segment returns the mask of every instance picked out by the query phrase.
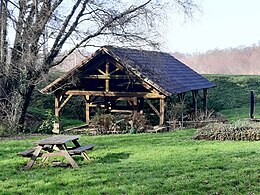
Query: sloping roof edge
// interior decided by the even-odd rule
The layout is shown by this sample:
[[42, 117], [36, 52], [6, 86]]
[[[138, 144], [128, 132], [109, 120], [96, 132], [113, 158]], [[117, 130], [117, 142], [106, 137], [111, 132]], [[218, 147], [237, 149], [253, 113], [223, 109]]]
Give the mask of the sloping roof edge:
[[[55, 80], [48, 85], [39, 91], [42, 93], [50, 93], [47, 91], [63, 80], [70, 76], [77, 70], [91, 60], [103, 50], [101, 49], [99, 49], [93, 53], [90, 57], [84, 60], [80, 63], [71, 69], [60, 77]], [[57, 90], [56, 88], [55, 92]]]

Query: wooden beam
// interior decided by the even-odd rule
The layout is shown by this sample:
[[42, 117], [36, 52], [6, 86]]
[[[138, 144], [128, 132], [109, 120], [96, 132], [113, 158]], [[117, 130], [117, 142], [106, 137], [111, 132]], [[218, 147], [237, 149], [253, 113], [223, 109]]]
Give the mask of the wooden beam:
[[193, 102], [194, 110], [195, 118], [197, 118], [197, 104], [198, 94], [198, 90], [193, 90], [192, 92]]
[[133, 106], [128, 105], [124, 106], [114, 105], [111, 107], [111, 109], [116, 110], [132, 110], [133, 113]]
[[88, 75], [83, 78], [90, 79], [103, 79], [105, 80], [109, 78], [110, 79], [129, 79], [129, 76], [125, 75], [109, 75], [109, 77], [108, 77], [105, 75]]
[[136, 97], [134, 98], [130, 101], [128, 101], [129, 103], [132, 107], [133, 108], [132, 113], [132, 118], [131, 127], [135, 127], [133, 126], [135, 125], [137, 121], [136, 118], [137, 118], [138, 104], [137, 98]]
[[164, 123], [164, 98], [160, 98], [160, 120], [159, 125], [163, 125]]
[[106, 71], [105, 75], [106, 77], [105, 84], [105, 88], [106, 92], [109, 92], [109, 63], [106, 63]]
[[[135, 97], [118, 97], [120, 98], [115, 98], [115, 100], [120, 101], [134, 101]], [[113, 98], [112, 97], [112, 99], [113, 99]]]
[[181, 127], [183, 127], [184, 119], [184, 113], [183, 115], [184, 107], [185, 97], [186, 93], [184, 92], [179, 94], [178, 93], [178, 97], [183, 109], [182, 108], [181, 119]]
[[97, 104], [93, 104], [92, 101], [89, 106], [90, 107], [97, 107]]
[[60, 95], [56, 94], [55, 97], [55, 115], [58, 119], [60, 115], [59, 113], [61, 111], [59, 110], [60, 102]]
[[59, 111], [61, 111], [61, 110], [71, 98], [71, 97], [74, 95], [70, 94], [68, 96], [59, 107]]
[[138, 110], [137, 104], [138, 106], [137, 98], [135, 97], [130, 100], [127, 100], [131, 106], [132, 106], [134, 110]]
[[74, 90], [71, 90], [67, 91], [63, 94], [70, 95], [68, 94], [77, 95], [90, 95], [101, 96], [118, 97], [136, 97], [151, 98], [166, 98], [164, 97], [166, 96], [155, 93], [145, 92], [116, 92], [94, 91], [88, 91]]
[[139, 101], [138, 107], [138, 111], [139, 111], [141, 115], [144, 114], [144, 98], [140, 98]]
[[85, 106], [86, 110], [86, 124], [89, 125], [90, 119], [90, 100], [89, 102], [90, 98], [89, 95], [85, 95], [86, 102]]
[[113, 109], [109, 112], [116, 113], [116, 112], [121, 113], [131, 113], [134, 111], [132, 110], [121, 110], [117, 109]]
[[115, 70], [110, 72], [110, 77], [111, 75], [112, 74], [120, 70], [121, 69], [117, 67]]
[[51, 131], [54, 133], [58, 133], [58, 134], [60, 133], [62, 129], [62, 125], [60, 119], [60, 108], [59, 110], [61, 98], [62, 96], [58, 94], [55, 94], [55, 116], [57, 120], [58, 121], [55, 121], [53, 130]]
[[105, 76], [107, 74], [100, 69], [97, 69], [98, 71], [99, 72], [103, 75]]
[[147, 102], [148, 104], [156, 114], [160, 117], [160, 113], [154, 106], [151, 102], [151, 101], [147, 99]]

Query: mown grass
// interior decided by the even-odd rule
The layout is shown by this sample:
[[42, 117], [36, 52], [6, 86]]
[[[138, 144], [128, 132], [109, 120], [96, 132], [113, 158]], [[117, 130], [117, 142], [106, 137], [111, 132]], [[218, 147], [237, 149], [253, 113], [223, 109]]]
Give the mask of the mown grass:
[[174, 132], [159, 134], [149, 134], [102, 136], [89, 137], [87, 136], [81, 136], [80, 143], [93, 143], [97, 146], [90, 154], [92, 160], [87, 162], [77, 158], [80, 168], [78, 169], [55, 167], [48, 165], [37, 164], [34, 168], [28, 171], [19, 171], [20, 167], [26, 163], [26, 159], [15, 155], [20, 151], [24, 150], [30, 147], [32, 142], [43, 137], [38, 137], [22, 140], [10, 140], [0, 141], [0, 194], [217, 194], [251, 194], [260, 192], [260, 169], [259, 165], [260, 159], [259, 142], [207, 141], [196, 141], [192, 138], [196, 130], [180, 130]]

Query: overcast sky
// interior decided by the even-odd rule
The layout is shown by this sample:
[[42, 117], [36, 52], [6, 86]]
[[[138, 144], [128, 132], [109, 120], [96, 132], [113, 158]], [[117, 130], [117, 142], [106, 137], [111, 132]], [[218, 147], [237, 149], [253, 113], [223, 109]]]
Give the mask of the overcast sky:
[[182, 52], [186, 53], [202, 52], [217, 48], [219, 49], [242, 46], [249, 46], [254, 43], [258, 43], [260, 40], [260, 0], [202, 0], [202, 9], [203, 13], [194, 15], [196, 16], [192, 21], [182, 22], [174, 22], [172, 25], [170, 20], [168, 23], [169, 27], [168, 28], [167, 34], [165, 34], [166, 41], [165, 45], [165, 49], [171, 52]]

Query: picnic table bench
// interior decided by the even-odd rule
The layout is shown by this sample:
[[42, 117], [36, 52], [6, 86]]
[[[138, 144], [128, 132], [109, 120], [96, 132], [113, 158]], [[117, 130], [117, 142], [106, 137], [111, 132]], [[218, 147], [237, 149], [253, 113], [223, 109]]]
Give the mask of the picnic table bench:
[[[81, 155], [84, 159], [89, 160], [90, 158], [86, 152], [87, 150], [91, 150], [94, 148], [94, 144], [90, 144], [83, 146], [79, 144], [78, 140], [80, 136], [70, 135], [58, 135], [47, 138], [35, 142], [33, 143], [37, 146], [30, 148], [22, 152], [20, 152], [17, 154], [23, 157], [29, 157], [30, 159], [24, 169], [28, 169], [32, 167], [38, 157], [43, 157], [43, 162], [47, 161], [49, 157], [56, 157], [60, 156], [65, 157], [74, 169], [79, 167], [78, 165], [72, 157], [74, 155]], [[66, 144], [71, 141], [72, 142], [74, 146], [68, 148]]]
[[20, 152], [17, 154], [23, 157], [32, 157], [34, 150], [35, 152], [35, 148], [36, 147], [32, 148], [26, 150], [22, 152]]

